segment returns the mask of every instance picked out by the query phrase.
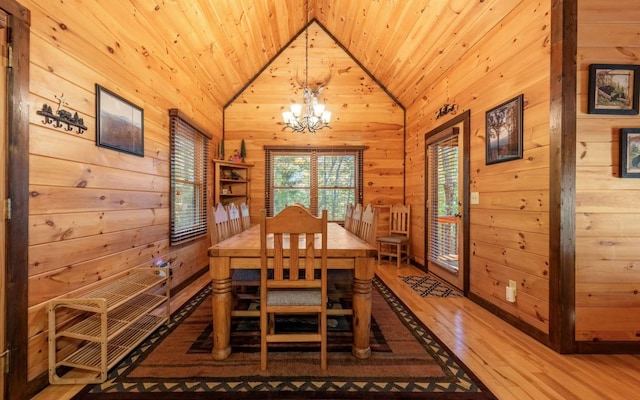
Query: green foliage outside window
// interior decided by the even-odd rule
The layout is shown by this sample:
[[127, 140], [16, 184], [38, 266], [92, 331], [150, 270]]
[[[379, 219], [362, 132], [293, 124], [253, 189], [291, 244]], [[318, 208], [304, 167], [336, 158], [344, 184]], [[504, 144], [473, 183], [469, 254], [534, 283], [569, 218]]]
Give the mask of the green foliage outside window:
[[357, 189], [356, 152], [304, 152], [293, 154], [274, 155], [272, 159], [272, 174], [273, 190], [272, 195], [273, 203], [273, 214], [275, 215], [288, 205], [299, 203], [309, 208], [315, 215], [320, 210], [327, 209], [329, 221], [344, 221], [347, 203], [356, 204]]

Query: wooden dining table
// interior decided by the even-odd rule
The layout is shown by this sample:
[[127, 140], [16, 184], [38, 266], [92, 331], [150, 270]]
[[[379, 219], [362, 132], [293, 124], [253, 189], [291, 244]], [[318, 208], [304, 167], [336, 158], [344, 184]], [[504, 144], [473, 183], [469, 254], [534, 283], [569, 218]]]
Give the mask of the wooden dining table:
[[[210, 247], [208, 252], [209, 258], [210, 275], [212, 280], [213, 334], [213, 346], [212, 355], [215, 360], [225, 360], [231, 353], [230, 338], [232, 309], [234, 301], [232, 287], [232, 271], [238, 269], [260, 269], [261, 259], [260, 250], [260, 225], [253, 225], [248, 229]], [[371, 325], [371, 300], [372, 282], [375, 272], [375, 260], [377, 249], [336, 223], [329, 223], [327, 237], [328, 269], [353, 270], [353, 288], [352, 311], [353, 340], [352, 353], [356, 358], [367, 359], [371, 353], [369, 341]]]

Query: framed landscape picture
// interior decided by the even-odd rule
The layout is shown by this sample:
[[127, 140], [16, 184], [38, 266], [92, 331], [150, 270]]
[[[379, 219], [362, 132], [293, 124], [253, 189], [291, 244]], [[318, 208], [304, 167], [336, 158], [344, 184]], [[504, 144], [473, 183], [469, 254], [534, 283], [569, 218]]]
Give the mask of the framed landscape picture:
[[143, 109], [117, 95], [96, 83], [96, 145], [127, 153], [143, 157], [144, 155], [144, 124]]
[[522, 158], [523, 154], [523, 107], [524, 95], [522, 94], [486, 112], [486, 165]]
[[620, 136], [620, 177], [627, 178], [640, 178], [640, 128], [627, 128], [621, 129]]
[[640, 66], [636, 65], [596, 64], [592, 64], [589, 68], [589, 85], [588, 112], [591, 114], [610, 114], [633, 115], [638, 114], [638, 102], [639, 90], [638, 73]]

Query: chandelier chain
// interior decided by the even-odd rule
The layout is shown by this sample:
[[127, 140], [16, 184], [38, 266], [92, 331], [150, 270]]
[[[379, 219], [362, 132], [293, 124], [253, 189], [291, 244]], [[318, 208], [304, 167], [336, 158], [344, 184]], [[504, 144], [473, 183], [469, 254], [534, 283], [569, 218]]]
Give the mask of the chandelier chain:
[[323, 88], [321, 86], [314, 92], [309, 86], [309, 2], [306, 0], [305, 29], [305, 80], [303, 90], [303, 104], [291, 104], [291, 111], [286, 111], [282, 113], [285, 126], [283, 130], [290, 129], [295, 132], [301, 133], [307, 131], [314, 134], [317, 130], [325, 128], [331, 128], [329, 124], [331, 117], [331, 112], [325, 110], [325, 105], [319, 103], [317, 97]]

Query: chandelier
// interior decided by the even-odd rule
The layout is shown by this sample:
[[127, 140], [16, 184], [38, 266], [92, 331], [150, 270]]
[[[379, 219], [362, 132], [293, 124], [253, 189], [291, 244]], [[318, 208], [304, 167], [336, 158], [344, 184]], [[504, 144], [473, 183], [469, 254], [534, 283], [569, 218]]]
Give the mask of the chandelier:
[[309, 47], [308, 30], [309, 26], [308, 21], [309, 9], [307, 0], [306, 5], [306, 18], [305, 39], [305, 77], [304, 86], [299, 80], [298, 83], [303, 89], [303, 104], [299, 104], [295, 103], [290, 106], [290, 111], [286, 111], [282, 113], [283, 120], [285, 124], [283, 130], [290, 129], [295, 132], [305, 132], [314, 133], [318, 130], [325, 128], [331, 128], [329, 124], [331, 117], [331, 112], [326, 110], [324, 104], [319, 103], [318, 96], [328, 81], [328, 78], [314, 90], [309, 87]]

